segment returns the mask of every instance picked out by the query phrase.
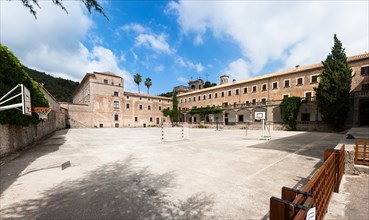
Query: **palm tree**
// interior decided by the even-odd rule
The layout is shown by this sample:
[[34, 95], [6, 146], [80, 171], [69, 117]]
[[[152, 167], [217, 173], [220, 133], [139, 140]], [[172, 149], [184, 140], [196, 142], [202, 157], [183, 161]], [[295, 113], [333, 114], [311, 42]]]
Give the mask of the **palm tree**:
[[152, 85], [151, 78], [147, 77], [149, 78], [146, 78], [145, 82], [145, 86], [146, 86], [148, 90], [148, 95], [149, 93], [149, 89], [151, 86]]
[[134, 81], [138, 86], [138, 93], [140, 93], [140, 90], [139, 85], [142, 81], [142, 78], [140, 74], [136, 73], [134, 76]]

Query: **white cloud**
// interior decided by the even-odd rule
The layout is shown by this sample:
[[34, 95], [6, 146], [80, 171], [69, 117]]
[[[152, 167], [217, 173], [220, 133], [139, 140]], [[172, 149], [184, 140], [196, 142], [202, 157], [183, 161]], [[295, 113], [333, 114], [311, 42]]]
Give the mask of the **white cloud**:
[[125, 52], [121, 52], [120, 58], [118, 59], [122, 62], [125, 62], [126, 61], [126, 57], [124, 53]]
[[121, 29], [124, 31], [133, 31], [137, 33], [143, 33], [147, 31], [148, 31], [148, 29], [140, 24], [136, 23], [130, 23], [132, 24], [127, 24], [122, 26]]
[[224, 73], [230, 76], [230, 79], [241, 80], [241, 79], [245, 79], [250, 77], [249, 69], [250, 69], [249, 65], [246, 61], [241, 58], [238, 59], [230, 63], [224, 71]]
[[193, 63], [192, 61], [184, 60], [182, 57], [178, 56], [176, 57], [175, 58], [175, 62], [181, 67], [187, 68], [191, 70], [192, 69], [199, 73], [203, 72], [205, 69], [205, 67], [200, 63]]
[[2, 44], [8, 47], [20, 60], [25, 66], [49, 73], [53, 75], [78, 81], [82, 79], [87, 72], [100, 71], [110, 71], [125, 78], [125, 87], [130, 88], [132, 83], [131, 74], [118, 66], [119, 59], [109, 49], [96, 45], [90, 50], [80, 41], [90, 38], [92, 44], [98, 44], [102, 42], [102, 39], [90, 32], [94, 25], [91, 19], [87, 16], [84, 7], [79, 2], [71, 1], [67, 1], [62, 4], [67, 8], [69, 15], [51, 2], [47, 1], [39, 1], [41, 8], [37, 13], [37, 21], [19, 1], [1, 1], [0, 13], [1, 17], [1, 30], [0, 35]]
[[313, 63], [325, 58], [333, 45], [333, 34], [336, 33], [346, 49], [347, 55], [353, 55], [362, 53], [369, 48], [369, 38], [368, 33], [369, 1], [288, 1], [284, 2], [278, 1], [184, 1], [175, 2], [173, 1], [167, 4], [166, 13], [175, 15], [184, 35], [194, 37], [194, 44], [207, 42], [202, 42], [204, 34], [211, 33], [217, 38], [229, 37], [237, 43], [245, 59], [250, 61], [250, 72], [259, 73], [271, 61], [279, 61], [284, 63], [286, 68], [299, 64], [303, 65]]
[[182, 83], [188, 83], [189, 81], [190, 80], [184, 77], [180, 77], [176, 79], [178, 80], [177, 81], [181, 82]]
[[164, 66], [163, 65], [159, 65], [157, 66], [153, 69], [157, 72], [162, 72], [164, 70]]
[[139, 34], [136, 38], [136, 46], [143, 46], [149, 49], [151, 49], [158, 52], [163, 52], [169, 54], [171, 53], [171, 50], [169, 45], [166, 40], [166, 36], [163, 34], [158, 35], [146, 34]]

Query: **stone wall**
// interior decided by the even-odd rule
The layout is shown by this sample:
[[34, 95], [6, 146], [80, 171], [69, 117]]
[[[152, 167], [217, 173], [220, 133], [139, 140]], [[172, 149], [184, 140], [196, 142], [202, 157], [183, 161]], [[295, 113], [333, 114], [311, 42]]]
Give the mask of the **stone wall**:
[[48, 119], [43, 121], [36, 125], [23, 126], [13, 125], [0, 124], [0, 158], [8, 155], [26, 147], [36, 141], [41, 139], [47, 135], [50, 134], [63, 125], [56, 122], [62, 119], [63, 115], [52, 111], [49, 114]]

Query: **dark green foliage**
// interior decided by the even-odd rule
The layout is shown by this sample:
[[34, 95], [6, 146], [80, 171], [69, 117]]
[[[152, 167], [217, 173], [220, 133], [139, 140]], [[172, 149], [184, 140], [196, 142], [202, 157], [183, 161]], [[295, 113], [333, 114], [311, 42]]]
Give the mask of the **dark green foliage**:
[[172, 103], [173, 105], [172, 110], [167, 109], [163, 109], [162, 112], [165, 117], [168, 116], [170, 116], [171, 122], [178, 122], [179, 120], [179, 116], [178, 101], [176, 93], [177, 92], [173, 92], [173, 98]]
[[59, 78], [54, 77], [43, 72], [41, 72], [24, 67], [24, 69], [29, 75], [32, 79], [39, 83], [42, 83], [46, 89], [50, 92], [57, 101], [62, 102], [72, 102], [72, 94], [78, 85], [80, 83], [65, 79], [59, 77]]
[[173, 96], [173, 92], [169, 92], [165, 93], [162, 93], [157, 96], [169, 97], [172, 97]]
[[211, 83], [210, 81], [206, 81], [204, 85], [204, 88], [207, 88], [212, 87], [218, 85], [215, 83]]
[[208, 81], [206, 81], [204, 85], [204, 88], [207, 88], [212, 87], [218, 85], [216, 83], [212, 83]]
[[324, 68], [322, 73], [320, 76], [321, 79], [318, 88], [315, 88], [318, 107], [320, 112], [321, 112], [323, 121], [330, 125], [335, 130], [339, 131], [344, 123], [345, 123], [350, 107], [349, 95], [351, 86], [352, 76], [351, 77], [352, 70], [348, 64], [346, 55], [342, 47], [342, 43], [337, 38], [334, 34], [334, 45], [330, 54], [329, 54], [324, 62], [322, 62]]
[[145, 79], [145, 86], [146, 86], [148, 90], [148, 95], [149, 93], [149, 89], [152, 85], [152, 81], [151, 78], [150, 79], [149, 77]]
[[301, 104], [301, 99], [302, 98], [293, 96], [294, 97], [287, 97], [283, 99], [280, 105], [281, 114], [281, 118], [284, 122], [288, 124], [288, 130], [296, 130], [296, 126], [297, 122], [296, 122], [298, 114]]
[[142, 81], [142, 76], [138, 73], [137, 72], [134, 76], [134, 81], [138, 86], [138, 93], [140, 93], [140, 90], [139, 85]]
[[171, 114], [171, 121], [174, 122], [178, 122], [179, 120], [179, 114], [178, 101], [177, 97], [176, 92], [173, 92], [173, 108]]
[[[0, 98], [12, 89], [18, 84], [23, 84], [30, 90], [31, 96], [31, 103], [32, 107], [48, 107], [48, 102], [45, 98], [44, 95], [40, 89], [39, 84], [34, 81], [24, 70], [22, 65], [16, 57], [4, 46], [0, 44]], [[26, 125], [31, 124], [31, 123], [36, 124], [39, 122], [38, 115], [34, 113], [30, 116], [24, 116], [22, 112], [16, 109], [11, 109], [9, 110], [0, 111], [0, 123], [3, 124]], [[13, 104], [21, 102], [21, 97], [18, 97], [4, 104], [5, 105]], [[20, 89], [15, 90], [9, 98], [20, 92]]]
[[201, 121], [205, 120], [205, 116], [209, 114], [218, 114], [223, 112], [224, 110], [224, 109], [217, 107], [202, 107], [198, 108], [193, 108], [187, 113], [192, 115], [197, 114], [199, 114], [200, 118], [200, 122]]
[[[90, 14], [92, 9], [93, 9], [101, 14], [108, 19], [108, 18], [104, 12], [103, 9], [97, 0], [81, 0], [89, 12]], [[37, 18], [36, 15], [37, 13], [34, 6], [40, 7], [38, 3], [38, 0], [21, 0], [21, 1], [25, 7], [29, 9], [31, 14], [34, 15], [35, 18]], [[56, 5], [60, 7], [68, 14], [68, 13], [67, 9], [63, 6], [62, 1], [64, 0], [52, 0], [52, 2]]]

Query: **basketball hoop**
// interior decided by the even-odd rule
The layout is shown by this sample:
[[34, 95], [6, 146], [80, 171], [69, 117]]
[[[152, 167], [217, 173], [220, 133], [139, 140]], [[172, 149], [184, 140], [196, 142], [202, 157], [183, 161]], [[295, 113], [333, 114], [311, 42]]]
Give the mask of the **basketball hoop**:
[[33, 112], [37, 113], [39, 115], [39, 119], [42, 120], [44, 120], [48, 118], [48, 115], [52, 109], [47, 107], [34, 107], [33, 110]]

